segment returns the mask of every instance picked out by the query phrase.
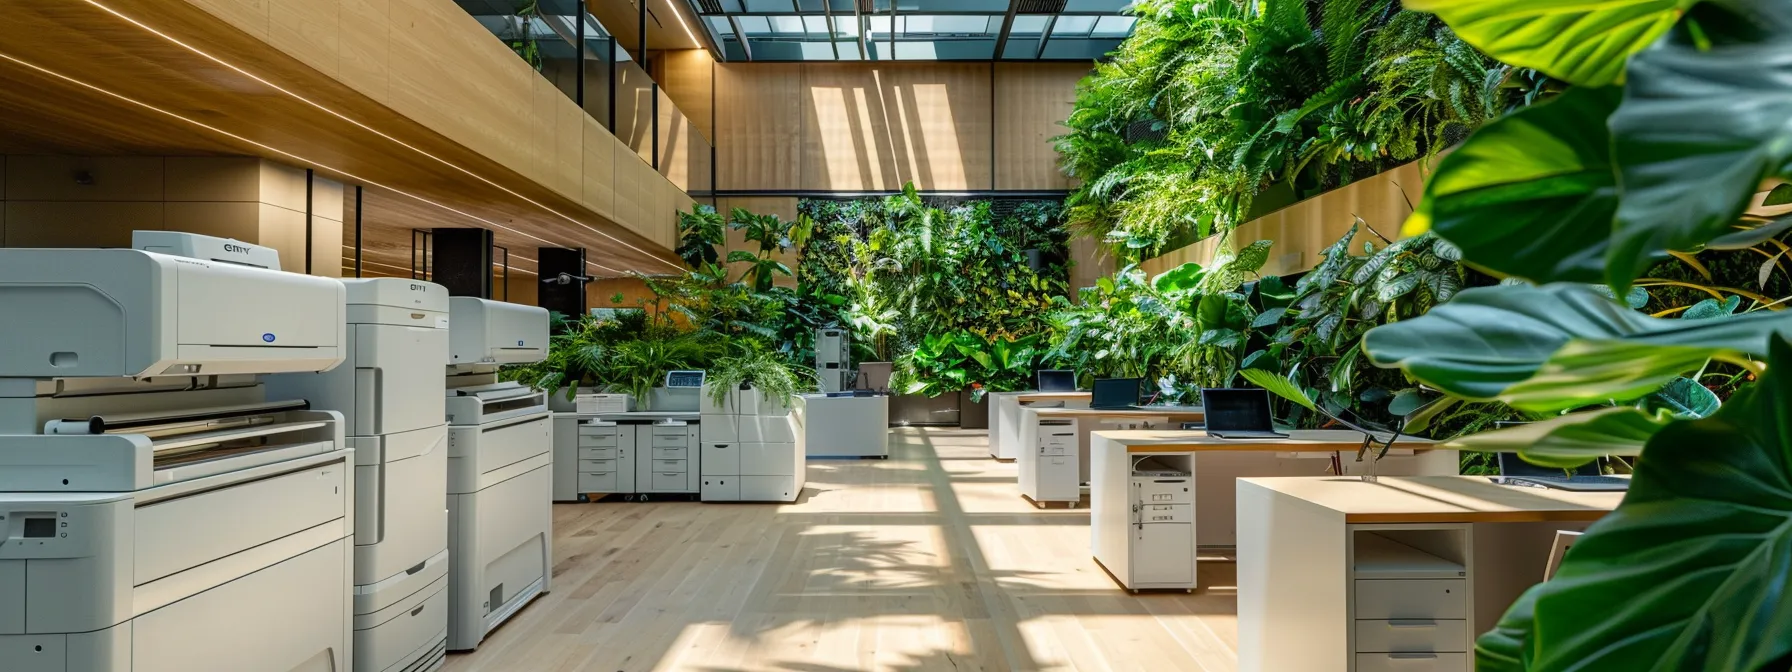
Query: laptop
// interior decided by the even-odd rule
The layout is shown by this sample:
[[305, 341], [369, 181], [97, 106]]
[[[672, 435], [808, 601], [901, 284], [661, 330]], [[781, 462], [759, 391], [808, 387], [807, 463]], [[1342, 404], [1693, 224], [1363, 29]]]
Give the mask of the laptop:
[[1570, 491], [1599, 492], [1626, 491], [1630, 483], [1630, 478], [1602, 475], [1596, 461], [1571, 470], [1533, 465], [1523, 460], [1517, 453], [1501, 452], [1496, 455], [1500, 475], [1491, 478], [1495, 483], [1527, 487], [1538, 487]]
[[1107, 378], [1094, 380], [1089, 408], [1099, 410], [1132, 410], [1138, 402], [1141, 378]]
[[1287, 438], [1286, 434], [1274, 431], [1271, 414], [1269, 392], [1260, 388], [1203, 388], [1201, 392], [1207, 435], [1225, 439], [1268, 438]]
[[1036, 375], [1036, 389], [1041, 392], [1075, 392], [1076, 388], [1075, 372], [1071, 370], [1037, 370]]

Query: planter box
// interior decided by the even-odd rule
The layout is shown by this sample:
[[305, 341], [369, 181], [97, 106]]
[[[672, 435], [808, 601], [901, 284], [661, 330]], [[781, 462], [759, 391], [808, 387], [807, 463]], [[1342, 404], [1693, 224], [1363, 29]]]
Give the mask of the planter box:
[[984, 396], [982, 401], [972, 402], [972, 390], [967, 389], [959, 392], [959, 427], [965, 429], [989, 429], [988, 394]]
[[890, 397], [889, 415], [891, 426], [956, 426], [960, 423], [959, 394], [946, 394], [932, 398], [919, 394], [897, 394]]

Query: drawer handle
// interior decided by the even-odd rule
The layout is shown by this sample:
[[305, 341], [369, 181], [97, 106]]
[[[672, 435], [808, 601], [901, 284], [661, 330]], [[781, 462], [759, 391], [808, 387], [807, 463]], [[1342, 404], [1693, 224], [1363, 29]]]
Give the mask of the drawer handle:
[[1391, 653], [1387, 654], [1390, 659], [1395, 661], [1406, 660], [1434, 660], [1438, 658], [1437, 653]]
[[1390, 628], [1433, 628], [1437, 627], [1437, 622], [1433, 620], [1399, 619], [1387, 621]]
[[408, 575], [414, 575], [421, 571], [425, 568], [427, 561], [420, 562], [404, 571]]
[[663, 476], [679, 476], [684, 475], [679, 473], [673, 473], [661, 472], [660, 475]]
[[419, 604], [415, 609], [410, 612], [410, 615], [414, 617], [422, 613], [427, 605], [427, 603]]
[[724, 449], [730, 446], [726, 444], [713, 444], [713, 447], [717, 449]]

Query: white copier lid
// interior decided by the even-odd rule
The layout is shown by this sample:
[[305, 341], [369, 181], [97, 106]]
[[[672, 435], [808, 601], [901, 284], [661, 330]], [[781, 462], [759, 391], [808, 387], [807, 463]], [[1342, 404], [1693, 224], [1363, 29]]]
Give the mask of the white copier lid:
[[400, 278], [346, 278], [341, 281], [347, 287], [347, 305], [371, 305], [447, 314], [449, 310], [449, 292], [444, 286], [425, 281]]

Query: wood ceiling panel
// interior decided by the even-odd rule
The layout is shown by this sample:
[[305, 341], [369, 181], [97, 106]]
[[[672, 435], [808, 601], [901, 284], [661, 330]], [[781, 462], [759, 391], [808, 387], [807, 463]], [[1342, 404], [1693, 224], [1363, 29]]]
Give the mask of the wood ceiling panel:
[[[519, 249], [547, 245], [587, 247], [617, 274], [629, 270], [660, 273], [676, 268], [676, 258], [668, 249], [589, 210], [581, 204], [409, 119], [187, 2], [168, 0], [100, 0], [96, 2], [34, 3], [16, 8], [0, 26], [0, 148], [10, 152], [93, 154], [248, 154], [309, 168], [346, 183], [379, 186], [414, 204], [413, 219], [454, 219], [492, 229]], [[203, 54], [184, 45], [203, 45]]]

